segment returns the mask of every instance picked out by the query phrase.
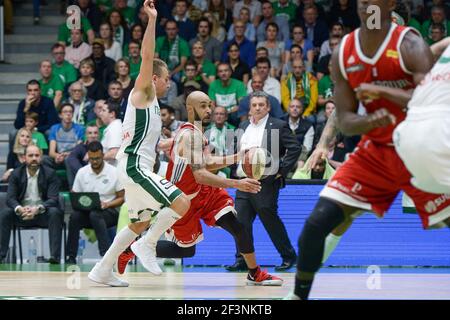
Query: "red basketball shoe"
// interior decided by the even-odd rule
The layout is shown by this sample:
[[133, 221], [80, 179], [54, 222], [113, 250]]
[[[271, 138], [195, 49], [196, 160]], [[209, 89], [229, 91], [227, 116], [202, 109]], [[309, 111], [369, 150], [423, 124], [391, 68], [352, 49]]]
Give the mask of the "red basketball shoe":
[[126, 250], [122, 252], [118, 258], [117, 265], [117, 270], [119, 274], [123, 274], [129, 261], [133, 259], [136, 256], [130, 248], [127, 248]]
[[254, 276], [251, 276], [249, 272], [247, 278], [247, 285], [258, 286], [281, 286], [283, 282], [281, 278], [268, 274], [266, 270], [261, 270], [259, 266], [258, 265], [258, 269]]

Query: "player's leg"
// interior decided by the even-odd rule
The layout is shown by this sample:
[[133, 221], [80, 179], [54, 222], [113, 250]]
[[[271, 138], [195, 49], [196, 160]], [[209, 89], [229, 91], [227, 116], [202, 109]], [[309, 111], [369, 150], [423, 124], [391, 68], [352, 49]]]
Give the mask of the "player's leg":
[[244, 227], [237, 219], [234, 213], [234, 211], [230, 210], [218, 219], [215, 224], [230, 233], [233, 237], [236, 243], [238, 250], [242, 255], [246, 263], [249, 270], [247, 280], [247, 284], [252, 285], [274, 286], [278, 286], [282, 285], [283, 280], [277, 277], [271, 275], [260, 269], [260, 268], [256, 261], [256, 257], [252, 239], [249, 235]]
[[140, 185], [162, 208], [157, 214], [148, 231], [141, 239], [132, 244], [131, 249], [140, 259], [143, 265], [147, 270], [156, 275], [160, 275], [162, 272], [156, 260], [156, 245], [162, 234], [168, 229], [189, 210], [190, 201], [177, 187], [167, 180], [149, 171], [143, 170], [136, 173], [132, 179]]
[[349, 229], [353, 222], [353, 218], [349, 217], [348, 218], [330, 233], [327, 237], [325, 241], [324, 254], [322, 259], [322, 263], [325, 263], [330, 256], [334, 251], [338, 245], [344, 233]]
[[357, 213], [360, 209], [353, 208], [328, 199], [320, 197], [313, 211], [305, 223], [298, 242], [299, 248], [299, 254], [297, 262], [297, 270], [294, 293], [299, 299], [307, 299], [312, 286], [315, 274], [320, 268], [322, 259], [324, 255], [324, 246], [326, 237], [343, 222], [352, 215]]

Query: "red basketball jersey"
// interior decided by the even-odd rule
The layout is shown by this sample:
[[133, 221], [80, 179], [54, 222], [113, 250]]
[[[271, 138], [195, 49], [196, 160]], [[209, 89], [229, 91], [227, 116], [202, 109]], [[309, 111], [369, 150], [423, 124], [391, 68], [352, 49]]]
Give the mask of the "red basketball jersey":
[[[170, 151], [170, 159], [167, 170], [166, 175], [166, 179], [170, 181], [178, 187], [182, 192], [188, 196], [191, 196], [198, 193], [200, 191], [201, 185], [197, 183], [194, 176], [188, 160], [188, 159], [179, 156], [176, 149], [178, 145], [181, 135], [187, 130], [191, 131], [200, 130], [190, 123], [186, 123], [181, 126], [176, 135], [172, 144]], [[201, 132], [203, 139], [202, 143], [204, 148], [208, 143], [206, 138]]]
[[[348, 82], [352, 89], [356, 89], [363, 83], [369, 83], [407, 90], [411, 89], [415, 87], [412, 74], [406, 67], [402, 59], [400, 47], [406, 33], [415, 30], [392, 23], [389, 31], [384, 41], [378, 49], [375, 55], [371, 58], [365, 56], [361, 48], [359, 37], [360, 28], [347, 35], [343, 38], [339, 53], [339, 64], [340, 70], [343, 76]], [[367, 133], [364, 138], [369, 139], [377, 143], [392, 144], [392, 133], [396, 126], [405, 119], [406, 114], [399, 106], [392, 102], [385, 99], [378, 99], [364, 104], [368, 113], [371, 113], [378, 109], [385, 108], [397, 118], [395, 124], [388, 127], [374, 129]]]

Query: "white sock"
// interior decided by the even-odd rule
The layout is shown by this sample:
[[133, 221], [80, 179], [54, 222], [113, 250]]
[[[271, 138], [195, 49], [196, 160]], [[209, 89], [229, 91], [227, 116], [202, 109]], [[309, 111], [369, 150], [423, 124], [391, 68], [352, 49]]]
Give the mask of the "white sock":
[[151, 243], [156, 245], [157, 242], [167, 229], [169, 229], [177, 220], [181, 218], [175, 211], [168, 207], [166, 207], [159, 211], [154, 222], [151, 224], [150, 228], [146, 234], [142, 239], [147, 243]]
[[342, 237], [343, 236], [337, 236], [331, 233], [326, 237], [325, 244], [324, 252], [323, 256], [322, 263], [325, 263], [326, 261], [335, 249], [339, 243]]
[[112, 269], [117, 260], [119, 256], [135, 239], [139, 235], [134, 232], [127, 226], [126, 226], [116, 235], [113, 242], [109, 248], [100, 262], [100, 266], [103, 268], [110, 268]]

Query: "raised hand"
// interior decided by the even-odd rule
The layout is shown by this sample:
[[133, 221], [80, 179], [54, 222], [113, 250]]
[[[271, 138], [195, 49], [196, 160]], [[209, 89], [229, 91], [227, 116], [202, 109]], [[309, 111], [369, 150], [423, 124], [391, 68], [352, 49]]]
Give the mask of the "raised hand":
[[147, 14], [149, 18], [151, 18], [156, 19], [157, 15], [157, 11], [155, 7], [154, 0], [146, 0], [143, 5], [145, 13]]

